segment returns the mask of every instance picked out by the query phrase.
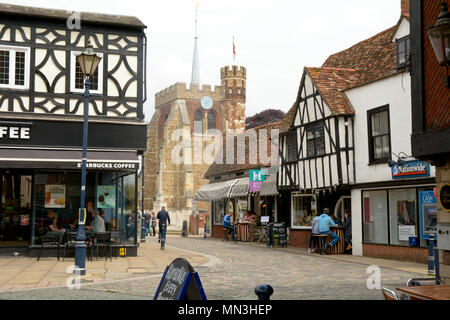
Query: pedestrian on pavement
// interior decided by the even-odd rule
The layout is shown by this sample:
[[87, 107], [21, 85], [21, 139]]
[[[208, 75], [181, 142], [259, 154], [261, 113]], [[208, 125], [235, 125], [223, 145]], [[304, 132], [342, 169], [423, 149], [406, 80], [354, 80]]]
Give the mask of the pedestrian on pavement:
[[170, 218], [169, 213], [165, 210], [165, 206], [162, 206], [161, 211], [160, 210], [157, 214], [157, 218], [159, 221], [159, 230], [160, 238], [158, 241], [159, 243], [161, 239], [165, 239], [166, 235], [166, 229], [168, 224], [170, 227]]
[[225, 216], [223, 222], [223, 227], [226, 229], [228, 229], [228, 235], [231, 235], [234, 231], [234, 229], [231, 223], [231, 212], [228, 212]]
[[145, 236], [148, 236], [150, 233], [150, 229], [151, 215], [147, 210], [144, 215], [145, 225]]
[[[312, 227], [312, 231], [309, 242], [308, 252], [310, 253], [314, 253], [315, 251], [317, 239], [318, 238], [313, 236], [316, 235], [320, 234], [319, 227], [319, 216], [318, 212], [316, 212], [314, 217], [311, 222]], [[313, 245], [312, 249], [311, 246], [311, 245]]]
[[351, 252], [352, 244], [352, 229], [351, 214], [348, 210], [344, 215], [344, 231], [345, 247], [345, 251], [346, 253], [350, 253]]
[[330, 225], [334, 227], [336, 227], [336, 225], [329, 215], [330, 211], [328, 208], [325, 208], [322, 215], [320, 215], [319, 220], [319, 228], [320, 234], [325, 234], [329, 235], [332, 239], [331, 243], [326, 244], [326, 245], [324, 250], [326, 254], [329, 248], [334, 246], [340, 239], [340, 237], [330, 230]]
[[157, 225], [155, 213], [152, 210], [151, 215], [151, 227], [153, 232], [153, 236], [155, 236], [156, 232], [155, 227], [156, 229], [156, 223]]

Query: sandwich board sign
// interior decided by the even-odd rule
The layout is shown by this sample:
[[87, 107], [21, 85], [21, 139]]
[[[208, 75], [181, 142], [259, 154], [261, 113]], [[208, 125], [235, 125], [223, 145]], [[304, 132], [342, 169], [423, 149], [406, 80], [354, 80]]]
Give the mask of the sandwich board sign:
[[165, 270], [154, 297], [154, 300], [207, 300], [198, 274], [189, 263], [188, 261], [182, 258], [176, 258]]

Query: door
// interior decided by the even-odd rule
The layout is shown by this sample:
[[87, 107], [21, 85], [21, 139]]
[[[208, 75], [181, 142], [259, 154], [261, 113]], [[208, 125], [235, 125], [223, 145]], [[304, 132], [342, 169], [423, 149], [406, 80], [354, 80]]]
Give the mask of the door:
[[27, 175], [11, 171], [6, 171], [1, 173], [1, 192], [0, 223], [0, 246], [25, 246], [29, 245], [30, 241], [32, 211], [32, 174]]

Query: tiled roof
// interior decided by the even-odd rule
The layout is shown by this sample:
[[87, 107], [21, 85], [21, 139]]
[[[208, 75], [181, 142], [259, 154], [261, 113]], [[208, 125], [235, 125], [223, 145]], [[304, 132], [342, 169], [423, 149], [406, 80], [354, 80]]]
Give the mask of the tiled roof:
[[[237, 136], [235, 139], [234, 150], [230, 151], [226, 150], [226, 135], [223, 138], [223, 147], [219, 150], [218, 156], [221, 156], [223, 153], [223, 164], [219, 164], [215, 162], [211, 165], [205, 174], [205, 178], [209, 179], [216, 176], [254, 169], [259, 169], [268, 165], [261, 163], [259, 156], [257, 159], [257, 163], [250, 163], [249, 154], [249, 144], [247, 140], [245, 147], [245, 164], [237, 164]], [[267, 150], [268, 156], [270, 156], [271, 146], [271, 129], [279, 129], [280, 122], [276, 122], [251, 129], [257, 131], [258, 135], [257, 139], [258, 147], [258, 156], [260, 151], [259, 148], [259, 130], [263, 129], [267, 129]], [[226, 154], [229, 152], [234, 152], [234, 164], [226, 164]], [[274, 143], [278, 144], [278, 140]], [[278, 150], [278, 145], [276, 149]]]
[[362, 72], [354, 69], [326, 68], [315, 68], [305, 67], [305, 71], [310, 77], [327, 104], [331, 110], [333, 114], [354, 114], [354, 110], [344, 91], [349, 88], [356, 85], [360, 80], [362, 76]]
[[[7, 4], [0, 4], [0, 14], [6, 14], [28, 16], [62, 20], [66, 20], [75, 12], [69, 11], [53, 9], [47, 9], [35, 7], [20, 6]], [[115, 25], [142, 28], [146, 28], [145, 24], [137, 18], [132, 16], [114, 15], [95, 13], [81, 12], [80, 14], [82, 23], [86, 22], [105, 25]]]
[[392, 75], [396, 72], [396, 44], [392, 41], [397, 29], [396, 25], [368, 39], [358, 43], [348, 49], [332, 55], [328, 58], [322, 66], [324, 68], [329, 68], [352, 69], [362, 71], [359, 81], [354, 84], [354, 86], [359, 86], [385, 78]]

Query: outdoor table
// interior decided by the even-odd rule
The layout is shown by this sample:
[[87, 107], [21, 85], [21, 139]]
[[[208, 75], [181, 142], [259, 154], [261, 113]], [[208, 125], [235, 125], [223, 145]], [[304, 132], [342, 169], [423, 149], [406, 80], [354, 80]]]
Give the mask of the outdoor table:
[[[328, 253], [331, 254], [344, 254], [345, 248], [345, 246], [344, 227], [340, 226], [335, 226], [337, 227], [330, 227], [330, 230], [336, 234], [340, 237], [340, 239], [333, 247], [329, 248]], [[329, 235], [325, 239], [325, 244], [330, 243], [332, 239]], [[318, 244], [320, 249], [324, 249], [322, 247], [321, 241], [319, 238], [319, 244]]]
[[410, 300], [450, 300], [450, 286], [440, 285], [422, 285], [420, 286], [410, 286], [406, 287], [396, 288], [397, 290], [407, 294], [413, 299]]
[[249, 242], [251, 237], [249, 232], [250, 228], [249, 227], [250, 223], [246, 222], [242, 223], [237, 223], [237, 240], [240, 241], [245, 242]]

